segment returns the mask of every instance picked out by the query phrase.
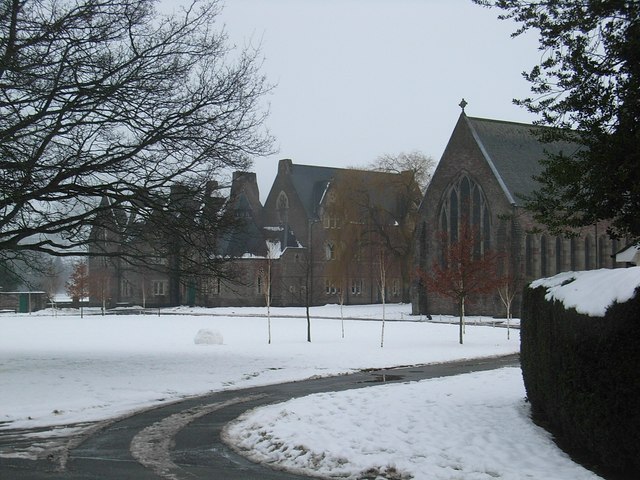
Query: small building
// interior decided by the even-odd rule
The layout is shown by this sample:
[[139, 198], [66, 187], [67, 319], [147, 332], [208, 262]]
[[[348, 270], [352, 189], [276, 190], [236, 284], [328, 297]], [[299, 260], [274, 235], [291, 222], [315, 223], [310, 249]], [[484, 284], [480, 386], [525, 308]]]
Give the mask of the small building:
[[619, 251], [615, 253], [615, 262], [629, 266], [636, 266], [640, 264], [640, 244], [632, 244], [626, 246]]
[[16, 313], [29, 313], [44, 309], [47, 305], [48, 297], [45, 291], [17, 291], [15, 292], [0, 292], [0, 312], [5, 311], [12, 311]]

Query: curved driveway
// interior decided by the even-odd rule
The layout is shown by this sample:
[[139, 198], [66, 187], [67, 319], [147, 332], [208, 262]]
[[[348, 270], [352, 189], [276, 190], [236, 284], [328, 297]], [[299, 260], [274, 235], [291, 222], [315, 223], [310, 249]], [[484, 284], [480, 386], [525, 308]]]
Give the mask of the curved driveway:
[[[339, 391], [385, 383], [413, 381], [510, 366], [519, 366], [518, 355], [501, 357], [398, 368], [369, 370], [351, 374], [238, 390], [223, 391], [147, 410], [96, 428], [91, 434], [80, 439], [73, 439], [65, 449], [53, 451], [43, 460], [32, 460], [0, 458], [0, 478], [16, 480], [69, 479], [193, 480], [198, 479], [242, 480], [297, 479], [309, 478], [274, 470], [266, 466], [255, 464], [236, 454], [219, 439], [223, 426], [249, 409], [319, 392]], [[0, 444], [7, 443], [0, 437]]]

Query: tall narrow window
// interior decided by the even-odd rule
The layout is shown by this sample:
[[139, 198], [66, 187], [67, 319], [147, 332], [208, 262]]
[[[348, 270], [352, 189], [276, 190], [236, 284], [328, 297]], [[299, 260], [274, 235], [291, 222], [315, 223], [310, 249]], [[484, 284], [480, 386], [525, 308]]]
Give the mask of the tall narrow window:
[[157, 280], [152, 282], [153, 294], [156, 296], [163, 296], [167, 294], [168, 288], [168, 282], [163, 280]]
[[606, 240], [604, 236], [600, 236], [598, 239], [598, 246], [597, 250], [598, 254], [597, 268], [602, 268], [606, 266], [605, 260], [606, 252]]
[[563, 269], [563, 243], [561, 237], [556, 237], [555, 248], [556, 262], [555, 269], [555, 273], [560, 273]]
[[540, 252], [541, 272], [541, 276], [544, 277], [548, 276], [548, 271], [547, 244], [547, 240], [546, 236], [542, 236], [540, 240]]
[[526, 276], [531, 277], [534, 275], [533, 270], [533, 239], [531, 235], [527, 233], [525, 240], [525, 270]]
[[485, 203], [483, 211], [483, 225], [481, 235], [483, 249], [483, 253], [491, 249], [491, 227], [490, 216], [488, 208]]
[[325, 245], [325, 259], [328, 260], [334, 260], [335, 258], [335, 247], [333, 243], [327, 242]]
[[469, 222], [471, 221], [471, 204], [470, 183], [468, 177], [463, 177], [460, 181], [460, 219]]
[[450, 196], [450, 219], [449, 226], [450, 228], [449, 233], [449, 237], [452, 242], [456, 242], [458, 237], [459, 218], [458, 201], [458, 193], [456, 190], [452, 190]]
[[593, 268], [592, 257], [592, 240], [590, 236], [587, 236], [585, 239], [584, 251], [585, 257], [584, 255], [585, 265], [585, 270], [590, 270]]

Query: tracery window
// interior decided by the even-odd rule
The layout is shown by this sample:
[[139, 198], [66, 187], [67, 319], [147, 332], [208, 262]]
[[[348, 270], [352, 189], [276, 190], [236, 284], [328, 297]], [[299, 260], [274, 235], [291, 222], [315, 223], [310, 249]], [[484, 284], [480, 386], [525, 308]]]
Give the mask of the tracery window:
[[474, 248], [474, 254], [479, 257], [491, 248], [491, 218], [489, 208], [482, 188], [467, 174], [463, 172], [449, 187], [443, 198], [443, 202], [440, 209], [440, 217], [439, 222], [441, 231], [445, 233], [451, 243], [458, 240], [461, 222], [469, 222], [476, 234], [476, 244]]

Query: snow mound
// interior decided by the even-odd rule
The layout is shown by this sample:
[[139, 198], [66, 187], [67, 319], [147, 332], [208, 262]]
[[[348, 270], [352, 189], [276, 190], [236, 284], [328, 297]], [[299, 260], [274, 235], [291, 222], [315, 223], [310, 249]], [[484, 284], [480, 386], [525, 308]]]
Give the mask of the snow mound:
[[634, 297], [636, 288], [640, 285], [640, 267], [630, 267], [632, 268], [605, 269], [575, 272], [563, 272], [552, 277], [540, 279], [531, 283], [530, 288], [536, 288], [541, 286], [547, 289], [546, 300], [558, 300], [567, 308], [575, 308], [577, 312], [594, 317], [603, 317], [608, 307], [617, 302], [622, 303]]
[[220, 332], [216, 330], [206, 329], [200, 329], [197, 333], [194, 339], [194, 343], [198, 345], [223, 345], [223, 337]]

